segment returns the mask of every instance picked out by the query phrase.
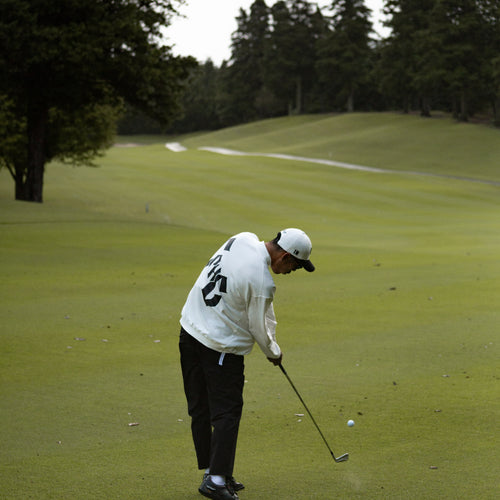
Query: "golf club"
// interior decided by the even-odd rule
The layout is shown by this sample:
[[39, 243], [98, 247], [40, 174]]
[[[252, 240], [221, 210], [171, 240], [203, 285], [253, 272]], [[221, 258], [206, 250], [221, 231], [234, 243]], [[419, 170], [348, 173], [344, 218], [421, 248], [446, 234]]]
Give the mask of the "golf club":
[[310, 417], [321, 436], [323, 440], [335, 462], [342, 462], [347, 461], [349, 457], [348, 452], [336, 458], [333, 452], [325, 438], [323, 434], [315, 420], [301, 396], [281, 363], [280, 362], [279, 366], [281, 370], [287, 379], [297, 395]]

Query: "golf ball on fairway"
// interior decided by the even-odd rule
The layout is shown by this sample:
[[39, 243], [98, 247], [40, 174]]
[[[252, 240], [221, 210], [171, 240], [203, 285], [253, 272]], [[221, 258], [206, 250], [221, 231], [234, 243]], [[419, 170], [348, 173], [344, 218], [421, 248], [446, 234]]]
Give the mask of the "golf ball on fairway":
[[354, 426], [354, 424], [355, 424], [353, 420], [348, 420], [347, 425], [350, 427]]

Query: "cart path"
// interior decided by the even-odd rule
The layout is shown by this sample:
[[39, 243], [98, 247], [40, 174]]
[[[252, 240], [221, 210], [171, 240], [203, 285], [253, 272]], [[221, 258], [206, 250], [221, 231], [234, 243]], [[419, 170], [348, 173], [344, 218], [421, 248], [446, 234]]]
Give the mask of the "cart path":
[[[306, 157], [275, 153], [260, 153], [244, 152], [225, 148], [213, 147], [200, 147], [199, 150], [206, 151], [218, 154], [234, 156], [243, 156], [264, 157], [312, 163], [330, 166], [338, 168], [384, 174], [398, 174], [446, 178], [471, 182], [500, 186], [500, 181], [495, 181], [458, 176], [411, 171], [397, 170], [392, 170], [366, 166], [347, 163], [324, 159]], [[168, 143], [164, 146], [172, 151], [177, 152], [185, 151], [187, 149], [179, 143]]]

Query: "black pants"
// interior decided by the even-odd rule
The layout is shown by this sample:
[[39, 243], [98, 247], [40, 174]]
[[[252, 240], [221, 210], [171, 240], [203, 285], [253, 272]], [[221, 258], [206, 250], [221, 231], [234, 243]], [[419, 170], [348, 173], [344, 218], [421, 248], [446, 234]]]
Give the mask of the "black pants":
[[209, 468], [212, 475], [232, 476], [233, 472], [239, 426], [243, 406], [244, 366], [244, 356], [230, 354], [222, 354], [206, 347], [190, 335], [185, 330], [181, 329], [179, 345], [184, 388], [188, 405], [188, 412], [191, 417], [191, 428], [199, 469]]

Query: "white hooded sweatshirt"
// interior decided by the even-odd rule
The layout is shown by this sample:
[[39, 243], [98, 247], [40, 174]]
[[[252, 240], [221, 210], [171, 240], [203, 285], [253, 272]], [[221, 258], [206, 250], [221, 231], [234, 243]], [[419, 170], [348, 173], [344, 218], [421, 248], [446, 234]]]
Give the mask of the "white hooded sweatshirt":
[[187, 332], [207, 347], [219, 352], [245, 355], [250, 353], [256, 341], [267, 358], [280, 358], [281, 350], [275, 339], [276, 322], [272, 302], [276, 288], [269, 269], [271, 259], [264, 242], [259, 240], [255, 233], [243, 232], [232, 237], [216, 252], [202, 271], [190, 292], [182, 311], [180, 323]]

